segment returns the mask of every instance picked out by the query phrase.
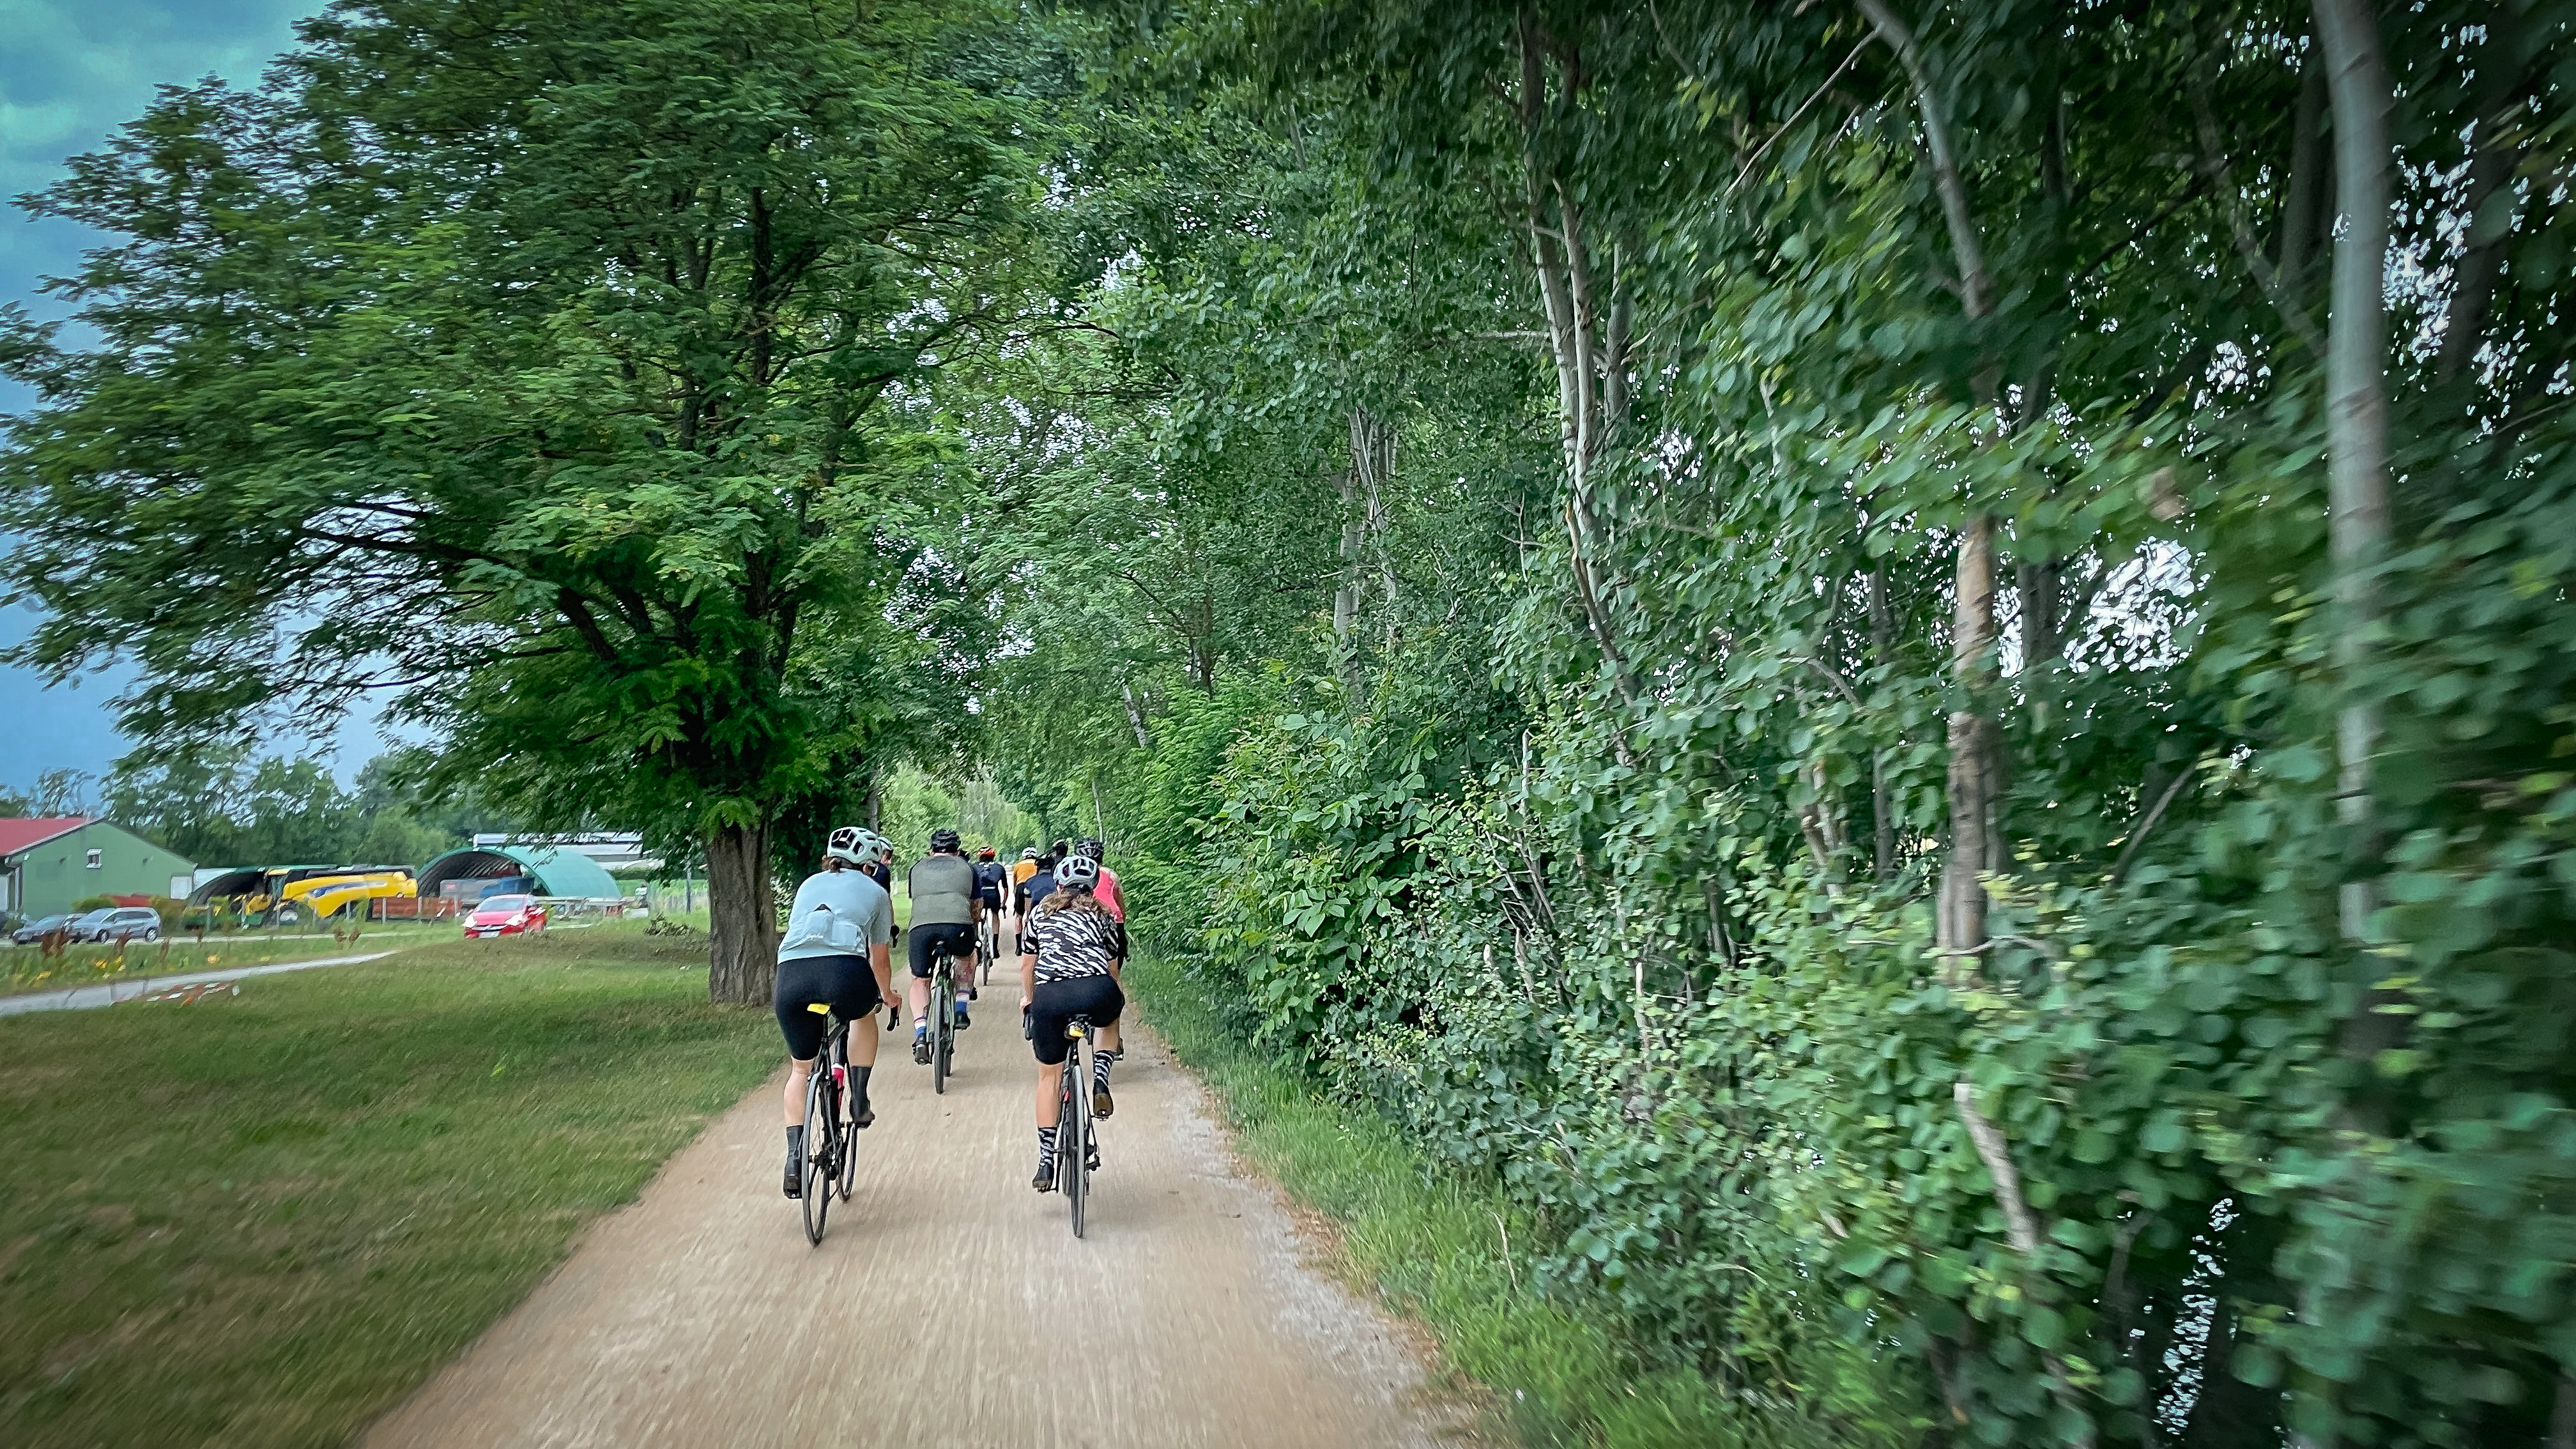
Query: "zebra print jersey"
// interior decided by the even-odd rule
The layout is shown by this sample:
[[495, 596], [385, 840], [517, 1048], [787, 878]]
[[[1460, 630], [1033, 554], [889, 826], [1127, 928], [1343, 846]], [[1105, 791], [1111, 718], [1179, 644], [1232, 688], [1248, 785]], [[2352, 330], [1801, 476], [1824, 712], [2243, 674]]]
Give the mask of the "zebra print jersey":
[[1042, 909], [1033, 911], [1021, 935], [1021, 951], [1036, 953], [1035, 981], [1039, 984], [1109, 975], [1113, 961], [1123, 961], [1128, 950], [1124, 924], [1102, 912]]

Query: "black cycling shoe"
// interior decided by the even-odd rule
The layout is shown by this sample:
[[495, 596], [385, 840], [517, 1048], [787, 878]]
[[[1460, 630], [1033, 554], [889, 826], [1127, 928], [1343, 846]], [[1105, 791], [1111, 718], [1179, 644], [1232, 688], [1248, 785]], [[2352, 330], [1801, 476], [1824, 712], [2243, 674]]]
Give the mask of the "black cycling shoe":
[[971, 1025], [970, 1015], [966, 1007], [960, 1005], [953, 1013], [953, 1025], [956, 1030], [961, 1031], [968, 1029]]
[[916, 1064], [927, 1065], [931, 1058], [931, 1048], [926, 1028], [917, 1028], [912, 1047], [912, 1055]]
[[876, 1118], [872, 1103], [861, 1103], [850, 1124], [856, 1129], [864, 1129], [872, 1126]]
[[1111, 1117], [1114, 1112], [1114, 1101], [1108, 1088], [1104, 1085], [1095, 1085], [1092, 1096], [1092, 1113], [1094, 1117], [1103, 1119]]
[[801, 1164], [797, 1155], [791, 1154], [785, 1165], [783, 1188], [784, 1196], [790, 1199], [801, 1199]]
[[1054, 1190], [1054, 1163], [1051, 1155], [1040, 1161], [1031, 1180], [1031, 1186], [1037, 1191], [1042, 1193]]

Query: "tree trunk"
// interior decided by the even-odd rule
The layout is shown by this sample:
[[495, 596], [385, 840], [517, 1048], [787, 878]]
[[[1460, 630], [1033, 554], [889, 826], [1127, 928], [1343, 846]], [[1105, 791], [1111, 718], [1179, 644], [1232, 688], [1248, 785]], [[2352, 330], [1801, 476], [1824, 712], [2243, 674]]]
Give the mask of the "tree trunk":
[[712, 936], [709, 1000], [726, 1004], [765, 1005], [770, 1001], [775, 977], [778, 932], [766, 826], [749, 827], [730, 825], [711, 831], [705, 840]]
[[[2316, 0], [2315, 11], [2334, 118], [2337, 206], [2342, 224], [2334, 248], [2327, 375], [2330, 544], [2339, 614], [2335, 661], [2349, 691], [2369, 663], [2365, 634], [2380, 608], [2368, 571], [2385, 549], [2388, 529], [2385, 273], [2390, 201], [2388, 118], [2392, 95], [2375, 18], [2365, 0]], [[2338, 719], [2339, 815], [2357, 833], [2369, 830], [2371, 815], [2370, 759], [2379, 735], [2376, 707], [2358, 697], [2348, 699]], [[2343, 931], [2351, 939], [2362, 940], [2375, 902], [2368, 882], [2346, 884], [2340, 901]]]
[[[1964, 979], [1975, 970], [1975, 954], [1985, 946], [1986, 898], [1980, 875], [1999, 850], [1991, 835], [1996, 766], [1992, 724], [1974, 706], [1953, 712], [1948, 719], [1950, 848], [1936, 901], [1936, 945], [1951, 979]], [[1958, 270], [1963, 312], [1973, 324], [1990, 312], [1993, 286], [1941, 102], [1914, 34], [1882, 0], [1857, 0], [1860, 10], [1897, 58], [1915, 94], [1934, 185]], [[1988, 684], [1994, 636], [1995, 522], [1991, 515], [1974, 515], [1962, 529], [1955, 565], [1952, 652], [1954, 676], [1973, 693]], [[1982, 401], [1992, 402], [1992, 383], [1984, 383]]]
[[[1972, 706], [1949, 714], [1947, 783], [1951, 825], [1950, 849], [1936, 903], [1936, 941], [1952, 980], [1964, 980], [1975, 971], [1975, 955], [1985, 944], [1986, 893], [1980, 875], [1989, 862], [1993, 788], [1989, 721]], [[1971, 519], [1960, 537], [1956, 562], [1952, 652], [1954, 677], [1973, 692], [1988, 684], [1994, 632], [1994, 520], [1982, 515]]]

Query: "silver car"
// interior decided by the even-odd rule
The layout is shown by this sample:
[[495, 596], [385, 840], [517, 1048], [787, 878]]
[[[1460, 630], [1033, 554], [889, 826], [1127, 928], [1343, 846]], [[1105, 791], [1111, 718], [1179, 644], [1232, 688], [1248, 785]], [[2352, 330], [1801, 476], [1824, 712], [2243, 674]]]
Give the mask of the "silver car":
[[82, 942], [104, 942], [134, 940], [157, 942], [161, 935], [161, 922], [159, 912], [149, 907], [118, 907], [92, 911], [73, 922], [68, 932], [71, 940]]

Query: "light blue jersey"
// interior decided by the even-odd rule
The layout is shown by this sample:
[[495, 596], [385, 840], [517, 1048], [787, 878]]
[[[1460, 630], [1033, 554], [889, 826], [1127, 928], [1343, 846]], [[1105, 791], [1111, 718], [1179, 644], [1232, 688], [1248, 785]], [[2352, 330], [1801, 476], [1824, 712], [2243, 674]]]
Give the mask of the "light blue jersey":
[[835, 955], [865, 955], [869, 945], [890, 944], [893, 924], [890, 897], [884, 889], [857, 870], [818, 873], [805, 878], [796, 892], [777, 959], [783, 962]]

